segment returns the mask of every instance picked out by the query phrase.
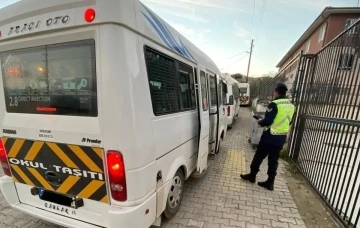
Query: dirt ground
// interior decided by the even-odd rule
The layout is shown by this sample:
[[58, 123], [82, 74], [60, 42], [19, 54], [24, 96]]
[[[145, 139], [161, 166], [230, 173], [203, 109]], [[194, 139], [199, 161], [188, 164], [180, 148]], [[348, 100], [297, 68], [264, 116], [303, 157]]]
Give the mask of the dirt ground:
[[343, 227], [333, 216], [329, 210], [327, 209], [322, 200], [307, 182], [306, 180], [299, 172], [289, 161], [283, 160], [286, 166], [287, 172], [285, 173], [285, 177], [290, 191], [301, 215], [305, 223], [308, 228], [337, 228]]

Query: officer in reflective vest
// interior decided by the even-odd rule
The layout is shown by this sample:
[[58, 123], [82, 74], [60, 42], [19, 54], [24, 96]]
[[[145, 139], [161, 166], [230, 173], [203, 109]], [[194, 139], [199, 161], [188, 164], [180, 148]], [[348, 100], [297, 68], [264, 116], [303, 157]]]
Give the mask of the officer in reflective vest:
[[264, 182], [259, 182], [258, 185], [272, 191], [274, 188], [274, 183], [277, 172], [279, 155], [286, 141], [286, 138], [290, 128], [295, 109], [294, 105], [286, 98], [287, 86], [282, 83], [278, 83], [275, 88], [274, 95], [275, 99], [269, 104], [264, 119], [258, 120], [258, 124], [262, 127], [264, 127], [264, 131], [262, 135], [256, 152], [254, 156], [250, 167], [252, 171], [248, 174], [241, 174], [242, 179], [255, 183], [257, 174], [259, 171], [260, 166], [263, 160], [268, 156], [268, 179]]

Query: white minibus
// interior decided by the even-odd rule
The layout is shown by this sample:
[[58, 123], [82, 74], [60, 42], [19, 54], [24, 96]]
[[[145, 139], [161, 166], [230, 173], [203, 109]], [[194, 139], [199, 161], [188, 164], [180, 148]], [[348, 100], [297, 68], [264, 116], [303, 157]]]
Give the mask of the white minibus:
[[240, 97], [241, 105], [246, 106], [248, 106], [250, 103], [250, 84], [248, 83], [239, 83], [239, 87]]
[[227, 97], [227, 108], [226, 106], [227, 112], [226, 110], [227, 118], [227, 127], [231, 129], [233, 125], [233, 123], [238, 117], [240, 106], [240, 97], [238, 83], [234, 78], [232, 78], [230, 74], [224, 73], [226, 74], [223, 74], [227, 82], [227, 92], [228, 90]]
[[0, 135], [0, 160], [6, 175], [0, 178], [0, 188], [7, 202], [13, 207], [23, 212], [62, 226], [87, 228], [104, 227], [142, 228], [161, 223], [162, 216], [169, 219], [176, 214], [183, 198], [184, 182], [192, 173], [203, 174], [207, 168], [208, 155], [219, 151], [220, 140], [226, 136], [226, 119], [225, 108], [227, 87], [224, 79], [213, 61], [138, 0], [23, 0], [0, 10]]

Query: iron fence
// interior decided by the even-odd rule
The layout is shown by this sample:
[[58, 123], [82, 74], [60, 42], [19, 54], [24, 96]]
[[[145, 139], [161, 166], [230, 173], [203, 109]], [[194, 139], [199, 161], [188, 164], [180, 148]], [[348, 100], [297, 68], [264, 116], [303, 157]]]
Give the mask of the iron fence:
[[297, 70], [301, 53], [296, 56], [274, 77], [261, 77], [254, 81], [250, 85], [251, 99], [258, 98], [260, 102], [263, 101], [270, 101], [274, 99], [273, 93], [276, 83], [283, 83], [288, 86], [288, 90], [287, 97], [291, 99], [296, 96], [296, 90], [295, 86], [297, 82], [296, 81], [296, 70]]
[[289, 139], [290, 143], [289, 154], [291, 159], [308, 181], [333, 211], [347, 227], [359, 228], [360, 206], [360, 157], [359, 153], [360, 141], [360, 72], [359, 52], [360, 48], [360, 23], [359, 21], [341, 34], [315, 55], [302, 55], [299, 61], [292, 100], [296, 105], [296, 116]]

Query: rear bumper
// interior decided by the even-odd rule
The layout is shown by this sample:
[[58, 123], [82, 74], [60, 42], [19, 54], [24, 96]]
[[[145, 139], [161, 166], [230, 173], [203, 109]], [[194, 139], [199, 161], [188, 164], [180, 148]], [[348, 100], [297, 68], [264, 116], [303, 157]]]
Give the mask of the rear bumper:
[[228, 116], [227, 119], [227, 126], [229, 126], [233, 124], [233, 117], [232, 116]]
[[[0, 188], [7, 202], [13, 207], [25, 213], [33, 216], [61, 226], [77, 228], [79, 227], [86, 228], [110, 227], [108, 228], [122, 227], [143, 228], [150, 227], [155, 222], [156, 216], [156, 195], [155, 193], [142, 204], [134, 207], [128, 207], [124, 208], [112, 206], [109, 209], [107, 218], [104, 218], [104, 226], [98, 226], [87, 223], [86, 222], [69, 218], [25, 204], [19, 202], [16, 189], [13, 180], [6, 176], [0, 177]], [[149, 210], [148, 214], [145, 213]]]

